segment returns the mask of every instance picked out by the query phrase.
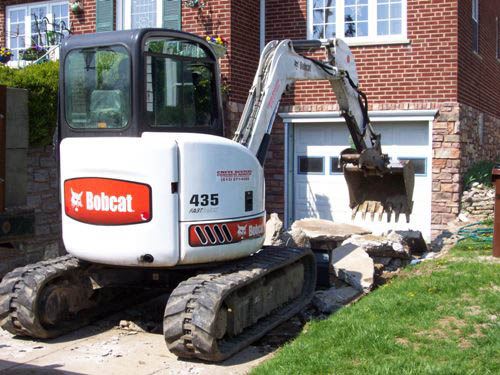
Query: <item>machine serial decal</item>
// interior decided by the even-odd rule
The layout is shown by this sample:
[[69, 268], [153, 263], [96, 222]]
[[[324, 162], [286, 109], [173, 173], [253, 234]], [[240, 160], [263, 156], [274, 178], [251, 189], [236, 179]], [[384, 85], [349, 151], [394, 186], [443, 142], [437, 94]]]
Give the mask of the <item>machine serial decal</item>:
[[64, 203], [66, 215], [78, 221], [90, 224], [101, 225], [122, 225], [148, 222], [152, 219], [151, 189], [149, 185], [133, 182], [113, 179], [101, 178], [77, 178], [64, 181]]
[[216, 194], [202, 194], [200, 195], [196, 194], [192, 195], [191, 199], [190, 200], [190, 204], [196, 206], [194, 207], [203, 206], [217, 206], [219, 203], [219, 196], [216, 192]]
[[252, 177], [252, 170], [220, 170], [222, 171], [217, 171], [217, 177], [220, 182], [228, 182], [249, 181]]
[[191, 225], [189, 228], [189, 244], [191, 247], [210, 246], [229, 244], [251, 239], [263, 237], [265, 233], [265, 215], [257, 218], [247, 220], [228, 222], [213, 224], [212, 223]]

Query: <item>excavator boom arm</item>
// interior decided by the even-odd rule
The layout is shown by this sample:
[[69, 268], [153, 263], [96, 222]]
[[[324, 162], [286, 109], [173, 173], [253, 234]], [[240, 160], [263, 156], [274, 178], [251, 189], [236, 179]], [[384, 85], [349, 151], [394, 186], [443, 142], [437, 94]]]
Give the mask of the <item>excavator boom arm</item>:
[[[243, 145], [252, 151], [263, 166], [274, 121], [283, 94], [295, 81], [314, 80], [328, 80], [336, 97], [340, 111], [345, 120], [355, 148], [345, 150], [340, 157], [350, 194], [350, 205], [353, 210], [353, 218], [359, 211], [364, 217], [368, 211], [373, 215], [378, 212], [380, 220], [383, 212], [387, 212], [388, 221], [393, 210], [397, 221], [401, 212], [405, 213], [408, 222], [412, 208], [413, 180], [414, 173], [411, 164], [405, 164], [391, 169], [388, 156], [382, 153], [380, 135], [375, 133], [369, 121], [366, 96], [359, 90], [355, 59], [346, 43], [339, 39], [332, 39], [325, 42], [317, 40], [294, 41], [288, 40], [270, 42], [263, 50], [257, 71], [237, 130], [233, 140]], [[310, 50], [324, 49], [326, 60], [321, 61], [300, 55], [298, 51]], [[375, 194], [369, 187], [375, 183], [379, 188]]]

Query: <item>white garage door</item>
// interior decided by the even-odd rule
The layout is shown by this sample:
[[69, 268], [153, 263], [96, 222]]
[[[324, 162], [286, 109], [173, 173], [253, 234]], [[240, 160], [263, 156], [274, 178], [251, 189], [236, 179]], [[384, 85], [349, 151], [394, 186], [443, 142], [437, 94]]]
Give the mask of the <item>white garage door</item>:
[[388, 154], [392, 160], [412, 160], [416, 169], [413, 212], [408, 225], [404, 215], [400, 216], [399, 221], [395, 223], [393, 214], [391, 223], [387, 223], [386, 213], [380, 223], [376, 218], [373, 222], [368, 217], [364, 221], [359, 215], [352, 221], [347, 186], [343, 175], [338, 166], [338, 158], [341, 151], [348, 147], [350, 143], [348, 130], [343, 123], [321, 124], [295, 124], [293, 147], [294, 157], [294, 197], [294, 219], [313, 217], [354, 224], [379, 232], [391, 229], [413, 229], [422, 231], [426, 240], [430, 240], [431, 206], [431, 164], [432, 150], [429, 140], [429, 122], [402, 123], [374, 123], [375, 131], [382, 133], [382, 144], [383, 152]]

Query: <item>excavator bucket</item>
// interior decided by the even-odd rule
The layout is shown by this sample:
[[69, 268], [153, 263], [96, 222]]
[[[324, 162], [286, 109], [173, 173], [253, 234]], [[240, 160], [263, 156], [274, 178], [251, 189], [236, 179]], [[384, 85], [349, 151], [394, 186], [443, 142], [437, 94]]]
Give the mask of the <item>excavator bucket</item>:
[[412, 211], [413, 203], [412, 199], [414, 184], [414, 169], [411, 162], [407, 161], [401, 164], [390, 165], [385, 173], [371, 172], [351, 164], [344, 165], [344, 175], [348, 186], [350, 199], [350, 206], [352, 210], [352, 220], [359, 212], [364, 220], [369, 213], [373, 222], [376, 214], [380, 222], [385, 211], [387, 214], [387, 220], [389, 223], [393, 212], [395, 215], [395, 221], [398, 222], [400, 213], [404, 213], [408, 222]]

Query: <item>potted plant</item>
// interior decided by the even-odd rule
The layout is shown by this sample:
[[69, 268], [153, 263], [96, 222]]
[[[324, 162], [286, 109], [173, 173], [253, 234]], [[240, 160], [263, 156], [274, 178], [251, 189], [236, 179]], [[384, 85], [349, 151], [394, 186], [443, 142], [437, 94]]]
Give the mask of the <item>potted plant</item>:
[[11, 50], [5, 47], [1, 47], [3, 48], [0, 48], [0, 63], [5, 64], [11, 60], [12, 54]]
[[47, 51], [44, 47], [37, 45], [32, 45], [32, 46], [24, 50], [20, 50], [20, 59], [26, 61], [32, 61], [36, 60], [44, 55]]
[[215, 53], [216, 57], [219, 58], [223, 57], [225, 55], [227, 51], [226, 42], [222, 37], [213, 37], [207, 36], [206, 39], [213, 48]]

